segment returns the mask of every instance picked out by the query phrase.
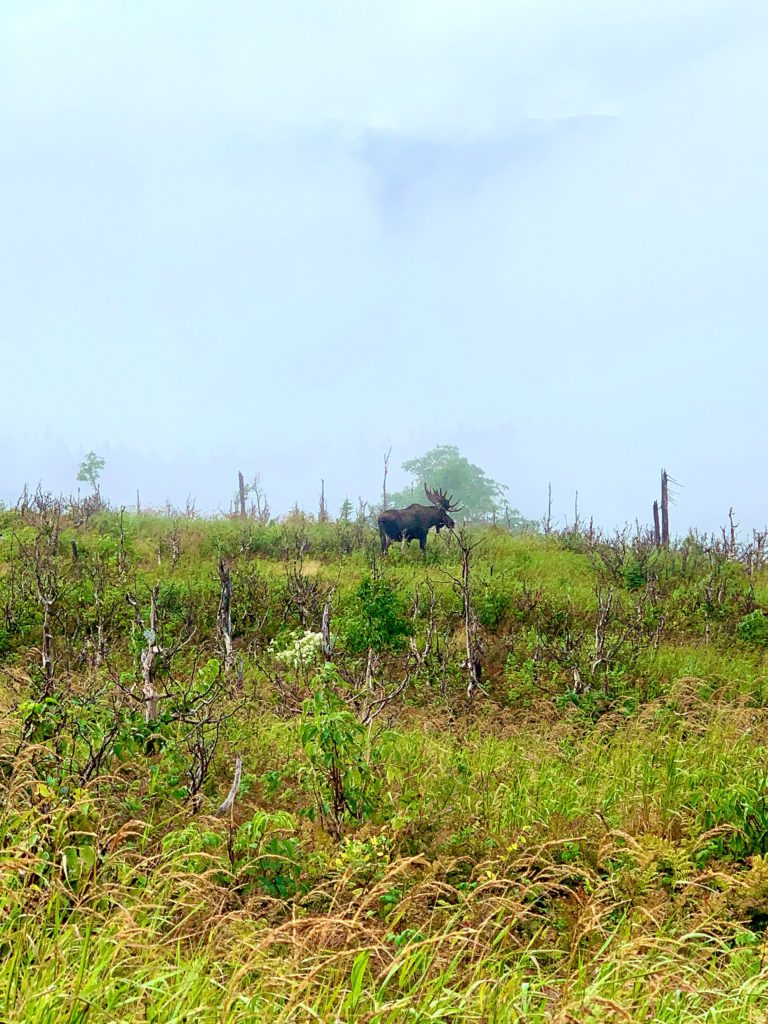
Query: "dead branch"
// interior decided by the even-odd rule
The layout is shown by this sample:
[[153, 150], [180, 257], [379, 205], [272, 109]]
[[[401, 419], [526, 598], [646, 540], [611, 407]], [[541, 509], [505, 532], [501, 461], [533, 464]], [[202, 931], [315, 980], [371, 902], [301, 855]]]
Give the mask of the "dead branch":
[[216, 817], [223, 817], [230, 813], [232, 809], [240, 787], [242, 771], [242, 759], [239, 754], [236, 759], [235, 770], [232, 785], [226, 798], [213, 815]]

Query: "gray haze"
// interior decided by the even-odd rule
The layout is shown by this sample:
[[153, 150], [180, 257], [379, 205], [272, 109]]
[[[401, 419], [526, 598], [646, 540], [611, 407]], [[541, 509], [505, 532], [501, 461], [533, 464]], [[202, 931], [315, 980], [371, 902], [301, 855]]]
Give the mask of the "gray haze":
[[5, 0], [0, 8], [0, 350], [0, 499], [14, 500], [25, 481], [71, 491], [82, 453], [92, 448], [108, 460], [102, 489], [113, 502], [183, 503], [188, 493], [211, 512], [227, 506], [239, 470], [260, 476], [277, 513], [298, 502], [313, 509], [323, 476], [332, 508], [380, 489], [382, 453], [392, 445], [395, 465], [437, 443], [452, 443], [509, 487], [510, 500], [529, 516], [541, 515], [551, 479], [559, 515], [569, 514], [578, 489], [582, 511], [607, 525], [647, 516], [662, 464], [682, 483], [674, 525], [716, 528], [732, 503], [745, 527], [768, 520], [764, 454], [768, 424], [766, 318], [768, 7], [764, 0], [441, 0], [296, 0], [292, 4], [233, 0], [215, 5], [194, 0]]

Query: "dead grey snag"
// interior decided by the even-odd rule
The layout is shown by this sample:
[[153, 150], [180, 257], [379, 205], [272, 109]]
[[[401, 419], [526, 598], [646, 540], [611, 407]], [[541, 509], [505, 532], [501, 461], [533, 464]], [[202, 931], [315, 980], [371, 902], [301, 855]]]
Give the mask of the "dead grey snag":
[[653, 505], [654, 536], [654, 545], [658, 548], [661, 544], [661, 535], [659, 515], [659, 504], [657, 500], [654, 500]]
[[669, 500], [668, 477], [666, 470], [662, 470], [661, 485], [661, 541], [663, 546], [669, 546]]
[[584, 694], [588, 691], [589, 687], [584, 684], [580, 671], [578, 666], [574, 664], [572, 667], [573, 685], [573, 692], [578, 695]]
[[49, 695], [53, 691], [54, 677], [54, 650], [53, 625], [54, 609], [60, 596], [60, 589], [54, 565], [36, 541], [33, 554], [33, 568], [37, 589], [38, 601], [42, 610], [43, 619], [42, 626], [41, 665], [45, 681], [45, 693]]
[[551, 481], [548, 486], [548, 495], [547, 514], [543, 524], [544, 534], [549, 535], [552, 531], [552, 494]]
[[155, 643], [149, 643], [142, 653], [140, 658], [142, 669], [142, 693], [144, 698], [145, 712], [145, 721], [149, 723], [157, 718], [159, 713], [159, 696], [154, 683], [154, 662], [157, 651]]
[[462, 572], [460, 580], [454, 578], [454, 583], [462, 599], [466, 653], [466, 658], [462, 665], [468, 673], [467, 691], [466, 692], [468, 703], [472, 704], [477, 693], [482, 691], [481, 683], [482, 669], [482, 644], [479, 632], [477, 616], [472, 601], [471, 572], [471, 553], [479, 542], [472, 542], [466, 532], [467, 528], [463, 527], [455, 534], [461, 556]]
[[46, 686], [46, 692], [50, 693], [53, 683], [54, 668], [53, 655], [53, 636], [51, 630], [52, 609], [56, 598], [40, 598], [43, 609], [43, 639], [41, 651], [41, 660]]
[[246, 518], [246, 490], [244, 478], [242, 472], [239, 470], [238, 475], [239, 491], [240, 513], [241, 518]]
[[388, 507], [388, 501], [387, 484], [389, 464], [392, 449], [391, 446], [384, 456], [383, 476], [382, 493], [382, 510], [386, 510]]
[[611, 660], [608, 649], [608, 633], [612, 617], [614, 594], [612, 587], [605, 594], [598, 586], [597, 595], [598, 611], [595, 628], [595, 650], [591, 668], [592, 677], [596, 678], [598, 670], [603, 665], [607, 666]]
[[157, 642], [158, 624], [157, 601], [159, 586], [152, 587], [150, 599], [150, 626], [147, 645], [141, 657], [143, 676], [143, 693], [145, 701], [145, 716], [147, 721], [152, 721], [158, 717], [159, 709], [159, 696], [154, 681], [154, 660], [161, 650]]
[[236, 759], [235, 770], [232, 785], [226, 798], [213, 815], [216, 817], [223, 817], [230, 813], [233, 806], [239, 790], [241, 780], [242, 768], [242, 758], [238, 755]]
[[134, 609], [137, 624], [145, 637], [146, 645], [140, 656], [140, 662], [142, 673], [142, 692], [144, 704], [144, 713], [145, 721], [149, 723], [158, 717], [159, 709], [159, 695], [154, 681], [155, 659], [163, 652], [157, 641], [158, 618], [157, 607], [157, 599], [160, 587], [156, 585], [151, 591], [150, 614], [150, 628], [146, 629], [140, 613], [138, 602], [130, 593], [126, 594], [126, 600]]
[[218, 568], [220, 583], [220, 597], [217, 615], [217, 629], [224, 653], [224, 667], [227, 672], [231, 671], [234, 663], [232, 640], [231, 607], [232, 588], [229, 562], [223, 557], [219, 559]]
[[332, 591], [330, 592], [323, 608], [321, 627], [322, 649], [323, 656], [326, 662], [330, 662], [333, 656], [332, 645], [330, 630], [330, 610]]
[[732, 506], [729, 510], [729, 522], [730, 526], [729, 533], [729, 550], [731, 558], [735, 558], [737, 554], [737, 532], [739, 524], [734, 522], [734, 511]]
[[324, 487], [324, 479], [321, 479], [321, 490], [319, 499], [318, 522], [323, 523], [328, 522], [329, 517]]
[[172, 529], [169, 533], [169, 542], [171, 566], [174, 569], [181, 555], [181, 534], [178, 520], [174, 518]]
[[117, 563], [118, 570], [120, 574], [124, 574], [127, 569], [127, 562], [125, 538], [124, 523], [124, 507], [120, 511], [118, 540]]

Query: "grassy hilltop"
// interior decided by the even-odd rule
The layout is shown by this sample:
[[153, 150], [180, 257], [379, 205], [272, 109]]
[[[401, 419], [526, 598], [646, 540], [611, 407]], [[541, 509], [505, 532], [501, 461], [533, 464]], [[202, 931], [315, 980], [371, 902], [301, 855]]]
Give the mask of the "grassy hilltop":
[[43, 496], [0, 517], [0, 1021], [37, 1024], [67, 1022], [449, 1022], [768, 1021], [768, 754], [766, 665], [768, 580], [761, 538], [748, 545], [692, 537], [660, 550], [645, 537], [519, 533], [485, 526], [455, 537], [430, 535], [427, 556], [396, 546], [383, 561], [374, 529], [365, 522], [214, 520], [63, 507]]

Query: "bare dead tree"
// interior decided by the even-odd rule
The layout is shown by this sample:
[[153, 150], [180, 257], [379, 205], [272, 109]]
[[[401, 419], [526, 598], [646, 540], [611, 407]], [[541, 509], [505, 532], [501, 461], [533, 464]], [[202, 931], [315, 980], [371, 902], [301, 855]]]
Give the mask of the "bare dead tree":
[[[438, 639], [436, 619], [437, 597], [433, 581], [427, 577], [424, 583], [429, 598], [427, 627], [423, 644], [420, 648], [413, 637], [410, 642], [410, 648], [418, 669], [422, 669], [434, 652]], [[419, 614], [421, 602], [418, 589], [417, 589], [412, 608], [412, 614], [414, 618]]]
[[661, 546], [661, 533], [659, 515], [659, 505], [658, 500], [654, 500], [653, 505], [653, 528], [654, 544], [657, 548]]
[[232, 628], [231, 611], [232, 587], [229, 561], [222, 556], [218, 563], [218, 571], [220, 583], [220, 595], [217, 614], [217, 630], [219, 642], [223, 648], [224, 658], [224, 670], [228, 673], [232, 670], [234, 663], [232, 640]]
[[243, 474], [240, 470], [238, 473], [239, 501], [240, 515], [242, 519], [246, 518], [246, 488]]
[[325, 662], [330, 662], [333, 657], [333, 646], [330, 628], [331, 616], [331, 602], [333, 591], [332, 589], [328, 594], [324, 603], [321, 624], [322, 651]]
[[42, 667], [45, 683], [44, 692], [46, 697], [52, 693], [54, 685], [54, 666], [52, 625], [54, 608], [60, 596], [60, 591], [57, 572], [54, 567], [44, 564], [42, 560], [35, 560], [35, 577], [39, 602], [43, 613], [41, 656]]
[[162, 696], [157, 687], [156, 676], [158, 664], [162, 662], [168, 663], [178, 652], [192, 640], [195, 629], [190, 629], [186, 637], [167, 647], [160, 644], [158, 631], [159, 627], [158, 606], [159, 584], [155, 584], [150, 593], [150, 617], [149, 628], [145, 626], [138, 601], [130, 592], [126, 593], [126, 601], [134, 610], [136, 624], [144, 636], [145, 646], [140, 655], [140, 661], [142, 676], [142, 702], [144, 706], [145, 721], [150, 722], [159, 716], [159, 702]]
[[202, 805], [203, 789], [219, 744], [222, 727], [226, 720], [232, 717], [232, 712], [222, 714], [208, 713], [207, 709], [201, 709], [198, 714], [192, 717], [186, 717], [182, 720], [192, 727], [184, 742], [191, 757], [186, 771], [189, 782], [189, 800], [194, 814]]
[[141, 515], [141, 504], [139, 490], [137, 487], [136, 494], [136, 513], [137, 517]]
[[729, 531], [727, 543], [727, 549], [730, 557], [735, 559], [738, 554], [737, 532], [740, 524], [735, 522], [734, 517], [734, 511], [732, 507], [729, 510]]
[[159, 585], [155, 585], [151, 590], [150, 607], [150, 621], [149, 628], [145, 627], [138, 602], [130, 593], [126, 593], [126, 600], [133, 607], [137, 625], [144, 635], [146, 644], [140, 656], [140, 661], [142, 673], [142, 690], [144, 703], [145, 719], [148, 723], [158, 717], [159, 703], [159, 695], [155, 682], [155, 662], [158, 656], [162, 654], [162, 649], [157, 640], [158, 621], [157, 604]]
[[745, 548], [743, 556], [750, 577], [765, 566], [766, 562], [766, 543], [768, 540], [768, 531], [764, 530], [763, 531], [753, 530], [753, 536], [752, 540]]
[[382, 499], [382, 510], [386, 510], [388, 506], [387, 479], [388, 479], [389, 463], [392, 449], [391, 446], [384, 455], [383, 472]]
[[118, 536], [117, 561], [118, 572], [123, 576], [127, 573], [128, 565], [125, 530], [124, 525], [124, 516], [125, 508], [120, 509]]
[[96, 612], [96, 641], [93, 659], [94, 667], [98, 669], [103, 663], [106, 657], [107, 647], [104, 596], [109, 580], [108, 568], [105, 560], [97, 555], [91, 562], [90, 569], [93, 582], [94, 596], [94, 604]]
[[662, 469], [662, 544], [665, 548], [669, 548], [670, 544], [670, 484], [666, 469]]
[[359, 497], [357, 509], [353, 528], [354, 532], [355, 543], [359, 547], [363, 546], [365, 543], [369, 525], [369, 512], [368, 503], [361, 497]]
[[173, 519], [172, 528], [169, 532], [168, 538], [171, 567], [174, 569], [181, 555], [181, 532], [178, 519]]
[[548, 485], [548, 495], [547, 512], [545, 517], [542, 521], [543, 531], [545, 535], [551, 534], [552, 530], [552, 488], [551, 481]]
[[260, 477], [257, 473], [249, 487], [251, 499], [250, 512], [251, 517], [264, 526], [269, 523], [271, 517], [271, 513], [266, 493], [261, 486]]
[[295, 611], [302, 627], [307, 628], [314, 619], [316, 623], [325, 593], [321, 580], [304, 572], [304, 560], [309, 548], [309, 541], [303, 519], [296, 528], [286, 528], [284, 537], [285, 545], [285, 565], [287, 600], [287, 609]]
[[[64, 582], [61, 575], [57, 549], [51, 546], [51, 530], [58, 536], [60, 511], [53, 510], [51, 519], [47, 514], [31, 513], [39, 516], [37, 532], [33, 542], [29, 545], [17, 535], [16, 540], [22, 568], [21, 583], [27, 577], [34, 581], [34, 592], [42, 614], [42, 629], [40, 657], [43, 679], [42, 696], [49, 696], [53, 693], [55, 682], [54, 636], [53, 632], [56, 608], [64, 589]], [[10, 608], [6, 615], [12, 622], [12, 614]]]
[[325, 496], [324, 483], [324, 479], [321, 479], [321, 490], [319, 498], [318, 523], [327, 523], [329, 518], [328, 509]]
[[610, 660], [608, 645], [608, 630], [611, 623], [614, 598], [614, 592], [612, 587], [605, 592], [597, 588], [597, 601], [598, 605], [594, 636], [594, 655], [591, 668], [593, 677], [597, 674], [599, 668]]
[[229, 814], [233, 807], [240, 787], [242, 772], [242, 759], [238, 754], [236, 761], [233, 781], [228, 795], [216, 811], [214, 817], [224, 817]]
[[363, 700], [358, 712], [362, 725], [369, 726], [406, 691], [411, 681], [412, 665], [408, 663], [402, 679], [393, 686], [378, 686], [374, 685], [366, 686], [368, 693]]
[[462, 610], [464, 626], [466, 658], [462, 664], [467, 673], [468, 680], [466, 693], [468, 702], [472, 704], [478, 692], [483, 692], [481, 687], [483, 644], [480, 635], [479, 624], [472, 600], [471, 569], [471, 554], [481, 541], [473, 541], [464, 524], [455, 534], [461, 558], [461, 578], [451, 576], [456, 590], [462, 600]]

